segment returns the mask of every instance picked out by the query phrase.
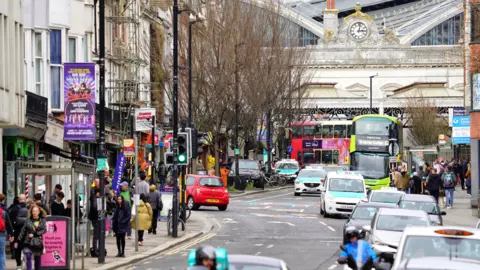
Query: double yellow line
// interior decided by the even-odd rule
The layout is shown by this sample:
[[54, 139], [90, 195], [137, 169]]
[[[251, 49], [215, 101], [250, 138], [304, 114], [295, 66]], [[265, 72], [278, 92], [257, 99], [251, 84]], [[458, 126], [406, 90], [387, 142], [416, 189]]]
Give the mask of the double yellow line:
[[211, 238], [217, 235], [215, 234], [217, 233], [209, 233], [199, 238], [187, 243], [165, 253], [165, 255], [173, 255], [178, 253], [193, 246], [198, 244]]

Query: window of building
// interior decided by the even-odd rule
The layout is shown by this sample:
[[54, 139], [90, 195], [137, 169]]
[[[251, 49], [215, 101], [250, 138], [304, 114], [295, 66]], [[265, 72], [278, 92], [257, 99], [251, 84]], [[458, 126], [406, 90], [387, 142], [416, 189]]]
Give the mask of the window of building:
[[76, 62], [76, 38], [69, 38], [68, 43], [68, 62], [72, 63]]
[[88, 58], [89, 54], [88, 53], [88, 35], [85, 35], [82, 40], [84, 52], [83, 51], [84, 55], [84, 62], [88, 62], [89, 61]]
[[309, 45], [317, 45], [319, 37], [318, 37], [310, 31], [302, 27], [301, 26], [298, 33], [299, 45], [303, 47]]
[[51, 107], [54, 109], [62, 109], [61, 102], [61, 89], [62, 53], [62, 45], [61, 30], [51, 30], [50, 35], [50, 57], [51, 79]]
[[458, 44], [463, 35], [463, 18], [464, 16], [462, 12], [461, 14], [455, 16], [446, 21], [443, 22], [433, 28], [415, 40], [412, 44], [412, 46], [424, 46], [447, 45], [454, 45]]
[[474, 42], [480, 42], [480, 4], [478, 3], [471, 3], [471, 26], [472, 24], [471, 31], [471, 41]]
[[42, 81], [43, 71], [42, 67], [43, 63], [42, 54], [42, 34], [40, 33], [36, 33], [34, 34], [35, 58], [35, 73], [36, 93], [40, 95], [41, 95], [42, 91]]

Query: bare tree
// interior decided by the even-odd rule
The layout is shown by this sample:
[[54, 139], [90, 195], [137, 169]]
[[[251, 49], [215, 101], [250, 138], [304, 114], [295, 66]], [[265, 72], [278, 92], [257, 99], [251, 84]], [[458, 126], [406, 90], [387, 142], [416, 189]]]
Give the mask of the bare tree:
[[407, 116], [407, 121], [409, 128], [409, 139], [419, 146], [433, 145], [438, 143], [438, 138], [440, 134], [448, 134], [449, 132], [448, 122], [444, 119], [439, 117], [435, 104], [430, 100], [419, 92], [417, 92], [409, 97], [405, 104], [405, 112]]

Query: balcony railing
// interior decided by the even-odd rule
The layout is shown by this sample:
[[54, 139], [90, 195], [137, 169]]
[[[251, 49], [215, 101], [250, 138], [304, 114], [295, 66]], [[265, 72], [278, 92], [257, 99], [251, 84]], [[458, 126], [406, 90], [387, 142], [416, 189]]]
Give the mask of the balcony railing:
[[[117, 110], [113, 110], [109, 108], [105, 108], [105, 115], [104, 113], [105, 120], [105, 124], [111, 126], [115, 126], [119, 127], [120, 125], [120, 116], [119, 118], [120, 112]], [[96, 113], [95, 111], [96, 118], [96, 122], [100, 121], [99, 120], [99, 109], [100, 105], [98, 104], [96, 104]]]
[[28, 91], [26, 91], [27, 100], [26, 111], [26, 115], [28, 119], [30, 119], [47, 124], [46, 123], [48, 119], [48, 99], [39, 95], [33, 93]]

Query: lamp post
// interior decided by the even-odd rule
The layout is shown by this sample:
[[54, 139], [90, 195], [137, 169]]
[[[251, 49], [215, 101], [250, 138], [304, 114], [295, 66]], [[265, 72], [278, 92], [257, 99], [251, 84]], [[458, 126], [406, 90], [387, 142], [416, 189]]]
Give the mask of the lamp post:
[[180, 12], [179, 9], [178, 0], [173, 0], [173, 68], [173, 146], [173, 189], [174, 189], [172, 201], [172, 237], [177, 239], [178, 233], [178, 218], [179, 220], [178, 211], [178, 173], [177, 162], [178, 150], [177, 146], [178, 132], [178, 16]]
[[192, 127], [192, 25], [198, 22], [200, 22], [204, 20], [203, 16], [200, 14], [196, 17], [192, 15], [189, 16], [188, 31], [188, 127]]
[[376, 75], [373, 75], [369, 77], [370, 79], [370, 103], [369, 112], [371, 115], [373, 111], [372, 104], [373, 99], [372, 92], [372, 79], [377, 76], [378, 76], [378, 74], [374, 74]]
[[237, 43], [239, 44], [235, 44], [235, 143], [234, 141], [235, 147], [234, 153], [235, 155], [235, 174], [238, 178], [239, 176], [239, 145], [238, 141], [239, 131], [239, 76], [238, 71], [239, 67], [238, 60], [238, 47], [245, 44], [246, 43]]

